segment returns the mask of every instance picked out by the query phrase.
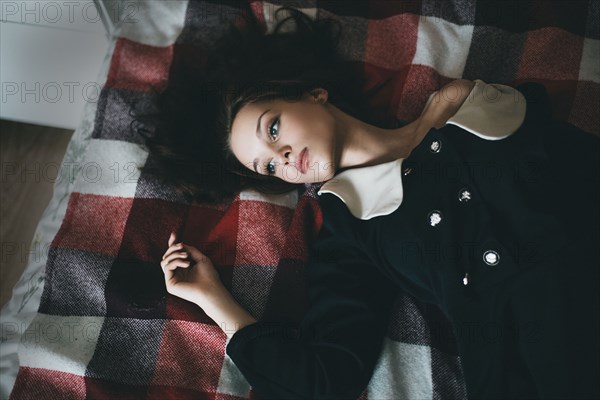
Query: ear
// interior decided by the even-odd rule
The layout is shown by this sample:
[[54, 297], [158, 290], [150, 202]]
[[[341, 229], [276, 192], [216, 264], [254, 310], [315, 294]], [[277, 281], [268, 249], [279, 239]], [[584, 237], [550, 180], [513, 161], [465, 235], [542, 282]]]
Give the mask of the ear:
[[314, 98], [316, 102], [323, 103], [327, 102], [328, 98], [328, 92], [326, 89], [320, 88], [316, 88], [318, 89], [313, 89], [310, 93]]

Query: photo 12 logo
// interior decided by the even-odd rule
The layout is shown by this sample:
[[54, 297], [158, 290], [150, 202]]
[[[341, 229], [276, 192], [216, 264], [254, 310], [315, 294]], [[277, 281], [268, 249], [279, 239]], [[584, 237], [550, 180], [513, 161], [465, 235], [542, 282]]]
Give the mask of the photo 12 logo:
[[74, 24], [84, 20], [87, 23], [101, 23], [103, 13], [113, 21], [119, 21], [122, 23], [137, 23], [139, 20], [135, 17], [139, 10], [139, 2], [135, 1], [114, 1], [98, 3], [90, 0], [85, 1], [0, 1], [0, 20], [4, 22], [13, 22], [27, 24], [60, 24], [64, 26], [66, 24]]
[[96, 103], [100, 95], [103, 85], [96, 82], [88, 82], [86, 83], [74, 82], [14, 82], [7, 81], [1, 83], [1, 102], [4, 104], [17, 101], [23, 103], [31, 102], [38, 103], [55, 103], [66, 100], [69, 104], [81, 99], [85, 102], [92, 103]]

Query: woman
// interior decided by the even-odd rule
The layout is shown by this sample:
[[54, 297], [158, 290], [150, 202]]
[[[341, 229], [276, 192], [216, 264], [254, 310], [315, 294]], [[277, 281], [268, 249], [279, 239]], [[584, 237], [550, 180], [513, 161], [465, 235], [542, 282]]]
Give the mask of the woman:
[[[221, 116], [211, 129], [217, 148], [223, 148], [229, 169], [242, 179], [218, 192], [219, 186], [203, 180], [204, 189], [191, 186], [193, 168], [184, 167], [191, 141], [184, 143], [159, 133], [168, 131], [166, 122], [149, 146], [183, 191], [210, 200], [245, 187], [258, 187], [265, 191], [286, 190], [305, 184], [324, 182], [318, 194], [323, 213], [323, 226], [312, 246], [307, 270], [308, 308], [300, 326], [259, 322], [238, 305], [222, 283], [210, 260], [194, 247], [179, 243], [172, 233], [162, 263], [168, 292], [199, 305], [230, 337], [226, 351], [259, 395], [265, 398], [357, 398], [369, 382], [381, 348], [391, 304], [399, 289], [440, 307], [454, 324], [469, 398], [598, 398], [598, 274], [599, 212], [598, 171], [600, 140], [570, 125], [550, 120], [543, 86], [528, 83], [515, 88], [459, 79], [433, 93], [418, 120], [392, 129], [377, 126], [367, 115], [348, 105], [340, 92], [347, 89], [338, 78], [332, 33], [325, 22], [315, 23], [290, 9], [297, 25], [296, 34], [253, 35], [232, 33], [214, 48], [206, 77], [224, 100], [212, 109]], [[257, 53], [255, 66], [246, 56], [227, 53], [232, 39], [249, 41], [243, 48]], [[268, 66], [269, 53], [290, 68]], [[225, 86], [223, 76], [236, 76]], [[172, 118], [192, 130], [194, 126]]]

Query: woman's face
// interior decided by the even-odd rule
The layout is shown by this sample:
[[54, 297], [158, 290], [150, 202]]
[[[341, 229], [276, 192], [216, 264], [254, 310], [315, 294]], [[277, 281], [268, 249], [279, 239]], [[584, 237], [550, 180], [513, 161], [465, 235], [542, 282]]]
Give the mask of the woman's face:
[[336, 121], [330, 110], [327, 100], [327, 90], [316, 90], [312, 95], [306, 94], [300, 101], [292, 102], [276, 100], [246, 104], [237, 114], [232, 124], [231, 147], [236, 158], [247, 168], [264, 175], [270, 175], [291, 183], [308, 183], [321, 182], [331, 179], [335, 173], [337, 156], [336, 145]]

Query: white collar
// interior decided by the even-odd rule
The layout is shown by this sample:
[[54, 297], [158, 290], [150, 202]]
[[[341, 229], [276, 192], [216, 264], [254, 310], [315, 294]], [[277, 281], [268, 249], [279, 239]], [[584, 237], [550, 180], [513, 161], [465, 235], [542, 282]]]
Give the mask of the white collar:
[[[341, 199], [348, 207], [351, 213], [357, 218], [365, 220], [392, 213], [401, 205], [403, 198], [403, 190], [401, 173], [403, 157], [396, 160], [371, 166], [348, 169], [337, 174], [331, 179], [325, 182], [318, 191], [318, 195], [325, 193], [332, 193]], [[480, 80], [475, 80], [475, 84], [466, 100], [455, 114], [445, 124], [453, 124], [486, 140], [498, 140], [506, 138], [516, 131], [524, 121], [526, 109], [526, 100], [522, 93], [509, 86], [497, 84], [487, 84]], [[432, 101], [435, 91], [429, 98], [427, 104]]]

